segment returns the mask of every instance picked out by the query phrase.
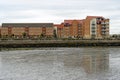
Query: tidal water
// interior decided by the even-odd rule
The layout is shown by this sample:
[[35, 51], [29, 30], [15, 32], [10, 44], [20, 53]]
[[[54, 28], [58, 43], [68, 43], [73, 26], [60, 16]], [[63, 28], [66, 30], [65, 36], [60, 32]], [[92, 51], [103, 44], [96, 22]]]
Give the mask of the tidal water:
[[0, 80], [120, 80], [120, 50], [119, 46], [118, 48], [95, 48], [91, 47], [93, 48], [37, 48], [33, 50], [23, 50], [5, 51], [1, 51], [0, 54]]

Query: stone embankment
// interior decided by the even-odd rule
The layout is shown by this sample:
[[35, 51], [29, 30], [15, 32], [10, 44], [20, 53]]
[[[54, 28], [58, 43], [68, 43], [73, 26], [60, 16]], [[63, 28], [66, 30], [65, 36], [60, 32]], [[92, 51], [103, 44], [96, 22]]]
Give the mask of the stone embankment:
[[0, 43], [0, 48], [19, 48], [24, 47], [22, 48], [27, 47], [79, 47], [94, 46], [92, 47], [99, 46], [120, 46], [120, 40], [1, 40]]

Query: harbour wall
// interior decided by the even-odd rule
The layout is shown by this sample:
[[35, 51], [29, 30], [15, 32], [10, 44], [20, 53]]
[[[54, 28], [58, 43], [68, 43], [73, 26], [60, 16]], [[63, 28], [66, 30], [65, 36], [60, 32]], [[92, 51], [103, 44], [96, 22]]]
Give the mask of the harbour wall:
[[31, 47], [84, 47], [91, 46], [95, 47], [96, 46], [120, 46], [120, 40], [1, 40], [0, 43], [0, 48], [19, 48], [23, 47], [21, 48], [28, 47], [28, 48]]

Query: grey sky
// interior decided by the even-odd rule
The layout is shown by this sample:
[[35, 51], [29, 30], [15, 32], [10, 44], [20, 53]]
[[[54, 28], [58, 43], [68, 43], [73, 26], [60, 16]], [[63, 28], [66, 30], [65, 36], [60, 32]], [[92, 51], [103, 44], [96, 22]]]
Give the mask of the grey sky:
[[113, 34], [120, 34], [120, 4], [119, 6], [120, 0], [1, 0], [0, 3], [0, 16], [1, 16], [0, 20], [0, 24], [3, 23], [10, 22], [8, 23], [21, 22], [48, 22], [59, 23], [63, 22], [64, 19], [82, 19], [89, 15], [94, 16], [102, 16], [110, 19], [110, 33]]

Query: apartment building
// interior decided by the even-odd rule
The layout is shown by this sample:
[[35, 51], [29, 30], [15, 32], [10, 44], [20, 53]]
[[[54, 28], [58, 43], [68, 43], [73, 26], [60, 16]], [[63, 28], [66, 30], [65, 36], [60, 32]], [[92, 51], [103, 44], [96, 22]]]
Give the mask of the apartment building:
[[[96, 39], [101, 38], [105, 38], [109, 37], [109, 19], [107, 19], [101, 16], [87, 16], [86, 19], [76, 20], [64, 20], [64, 22], [58, 25], [58, 23], [56, 26], [59, 33], [57, 33], [58, 37], [65, 38], [70, 38], [68, 37], [75, 38], [82, 38], [89, 39], [94, 38], [94, 39], [98, 38]], [[63, 36], [58, 36], [61, 35]]]
[[109, 19], [105, 19], [104, 17], [100, 16], [87, 16], [84, 23], [84, 38], [104, 38], [109, 37]]
[[46, 36], [51, 37], [53, 36], [53, 23], [3, 23], [2, 26], [1, 31], [1, 35], [6, 36], [6, 35], [9, 36], [13, 35], [18, 37], [22, 37], [23, 35], [24, 34], [29, 37], [37, 37], [41, 35], [42, 34]]
[[49, 37], [53, 37], [56, 34], [58, 38], [76, 38], [91, 39], [95, 39], [108, 38], [109, 36], [109, 19], [107, 19], [101, 16], [88, 16], [84, 19], [76, 20], [77, 19], [71, 20], [63, 20], [65, 21], [60, 24], [46, 23], [3, 23], [0, 30], [0, 35], [5, 36], [10, 36], [12, 35], [20, 37], [24, 35], [22, 34], [25, 34], [30, 37], [37, 37], [41, 35], [42, 34]]
[[54, 25], [54, 29], [56, 32], [58, 38], [62, 38], [64, 34], [63, 33], [63, 29], [64, 25], [63, 22], [60, 26], [60, 24], [56, 24]]
[[[67, 38], [71, 37], [72, 38], [79, 37], [83, 37], [83, 20], [64, 20], [64, 22], [58, 25], [54, 25], [57, 27], [58, 34], [57, 32], [58, 37]], [[59, 36], [60, 35], [62, 36]]]

